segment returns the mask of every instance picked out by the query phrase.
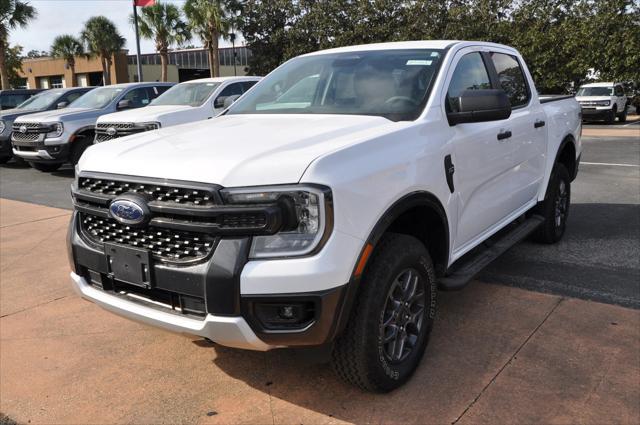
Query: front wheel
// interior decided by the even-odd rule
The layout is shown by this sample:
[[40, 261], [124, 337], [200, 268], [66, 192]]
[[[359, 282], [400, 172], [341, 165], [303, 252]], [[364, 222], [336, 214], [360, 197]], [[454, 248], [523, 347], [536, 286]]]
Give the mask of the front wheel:
[[613, 107], [608, 113], [607, 117], [605, 121], [608, 124], [613, 124], [615, 121], [617, 114], [617, 107], [614, 105]]
[[391, 233], [384, 235], [370, 260], [362, 280], [359, 285], [361, 289], [355, 302], [345, 331], [337, 338], [332, 357], [334, 370], [343, 379], [366, 390], [378, 392], [388, 392], [400, 386], [408, 380], [416, 369], [424, 353], [432, 327], [435, 314], [437, 289], [434, 270], [430, 256], [424, 245], [414, 237]]
[[619, 122], [626, 122], [627, 118], [628, 108], [625, 106], [624, 110], [622, 112], [619, 116], [619, 118], [618, 116]]
[[570, 177], [566, 168], [563, 164], [557, 163], [553, 168], [544, 201], [540, 202], [536, 208], [536, 212], [544, 217], [544, 221], [532, 236], [534, 240], [541, 243], [552, 244], [558, 242], [562, 237], [565, 231], [569, 212], [570, 202]]
[[63, 165], [60, 163], [47, 163], [29, 162], [29, 165], [33, 168], [42, 172], [52, 172], [57, 170]]

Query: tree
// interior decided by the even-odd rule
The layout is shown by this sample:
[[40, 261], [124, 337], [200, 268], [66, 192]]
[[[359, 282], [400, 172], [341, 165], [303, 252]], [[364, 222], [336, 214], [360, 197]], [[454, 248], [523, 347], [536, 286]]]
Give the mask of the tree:
[[8, 51], [8, 38], [10, 31], [20, 27], [24, 28], [29, 22], [37, 17], [37, 12], [35, 8], [31, 6], [26, 2], [18, 0], [0, 0], [0, 88], [10, 88], [8, 67], [6, 63]]
[[[182, 20], [180, 9], [173, 4], [156, 2], [154, 5], [142, 8], [139, 18], [139, 30], [142, 37], [149, 39], [154, 40], [156, 47], [161, 59], [161, 81], [167, 81], [168, 53], [171, 46], [175, 44], [182, 44], [191, 39], [191, 35], [186, 23]], [[133, 25], [134, 16], [133, 15], [130, 18]]]
[[187, 18], [190, 29], [201, 39], [208, 52], [210, 74], [213, 78], [220, 76], [218, 49], [220, 38], [227, 39], [229, 35], [230, 30], [236, 26], [237, 20], [235, 11], [238, 9], [239, 5], [238, 1], [226, 0], [186, 0], [184, 7], [184, 11]]
[[84, 54], [84, 47], [81, 41], [71, 35], [62, 35], [55, 38], [51, 48], [51, 55], [57, 58], [61, 58], [65, 60], [71, 72], [71, 87], [76, 87], [75, 64], [75, 57], [80, 56]]
[[36, 58], [45, 57], [49, 56], [49, 52], [36, 50], [37, 49], [33, 49], [29, 51], [28, 51], [26, 55], [27, 58]]
[[88, 53], [92, 56], [96, 56], [100, 57], [103, 73], [103, 83], [107, 85], [111, 84], [111, 79], [110, 70], [113, 59], [113, 55], [123, 49], [126, 41], [119, 33], [116, 27], [110, 20], [103, 16], [97, 16], [89, 19], [85, 24], [84, 28], [81, 33], [81, 40], [85, 43]]
[[19, 45], [14, 45], [16, 46], [10, 47], [6, 50], [6, 55], [5, 64], [7, 71], [9, 84], [8, 87], [14, 87], [18, 86], [23, 85], [25, 79], [21, 77], [18, 73], [22, 68], [22, 54], [23, 48]]

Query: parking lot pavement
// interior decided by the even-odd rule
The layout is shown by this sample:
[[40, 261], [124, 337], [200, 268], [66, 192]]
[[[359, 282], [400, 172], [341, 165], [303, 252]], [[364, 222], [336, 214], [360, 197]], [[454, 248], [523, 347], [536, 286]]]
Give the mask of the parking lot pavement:
[[640, 311], [497, 285], [474, 282], [461, 292], [440, 294], [440, 306], [430, 345], [414, 378], [404, 387], [386, 396], [365, 393], [338, 381], [327, 365], [310, 364], [294, 352], [280, 350], [266, 353], [232, 350], [148, 327], [117, 317], [77, 297], [70, 288], [64, 243], [68, 211], [0, 199], [0, 412], [19, 423], [362, 423], [368, 422], [473, 424], [482, 423], [640, 423]]

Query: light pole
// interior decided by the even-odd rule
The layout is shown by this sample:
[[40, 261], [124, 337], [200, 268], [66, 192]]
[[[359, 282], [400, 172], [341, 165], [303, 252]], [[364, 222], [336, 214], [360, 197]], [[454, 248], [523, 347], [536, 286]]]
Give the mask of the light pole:
[[140, 52], [140, 45], [138, 25], [137, 4], [136, 0], [133, 0], [133, 7], [134, 21], [136, 40], [136, 45], [137, 49], [136, 54], [137, 67], [138, 77], [138, 82], [142, 82], [143, 80], [141, 61]]
[[233, 60], [234, 72], [234, 76], [237, 76], [236, 59], [236, 55], [235, 42], [236, 36], [235, 32], [232, 32], [230, 35], [231, 43], [232, 41]]

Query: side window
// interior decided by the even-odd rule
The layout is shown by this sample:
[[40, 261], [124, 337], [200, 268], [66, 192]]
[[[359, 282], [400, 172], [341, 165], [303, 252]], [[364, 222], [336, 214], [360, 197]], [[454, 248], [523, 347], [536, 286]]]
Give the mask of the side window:
[[134, 89], [125, 94], [122, 100], [129, 100], [131, 108], [137, 108], [146, 106], [150, 103], [150, 99], [146, 87], [143, 87]]
[[615, 95], [618, 96], [623, 96], [624, 94], [624, 92], [621, 86], [615, 86]]
[[506, 92], [510, 100], [511, 106], [514, 108], [525, 105], [529, 102], [530, 96], [525, 77], [523, 71], [516, 58], [510, 55], [499, 53], [491, 53], [492, 60], [497, 72], [502, 89]]
[[220, 108], [224, 106], [224, 102], [227, 97], [235, 95], [243, 95], [242, 87], [241, 83], [232, 83], [223, 89], [214, 102], [214, 108]]
[[10, 94], [1, 97], [1, 109], [10, 109], [15, 107], [31, 97], [30, 95], [26, 94]]
[[251, 87], [257, 83], [257, 81], [245, 81], [247, 82], [242, 82], [241, 84], [243, 88], [243, 92], [244, 92], [248, 91]]
[[459, 112], [457, 99], [463, 91], [467, 90], [490, 89], [491, 85], [489, 76], [481, 56], [480, 52], [468, 53], [460, 59], [453, 74], [447, 93], [447, 109], [453, 112]]
[[75, 92], [68, 94], [65, 98], [61, 99], [60, 103], [61, 102], [66, 102], [69, 104], [76, 100], [77, 99], [85, 93], [83, 92]]

